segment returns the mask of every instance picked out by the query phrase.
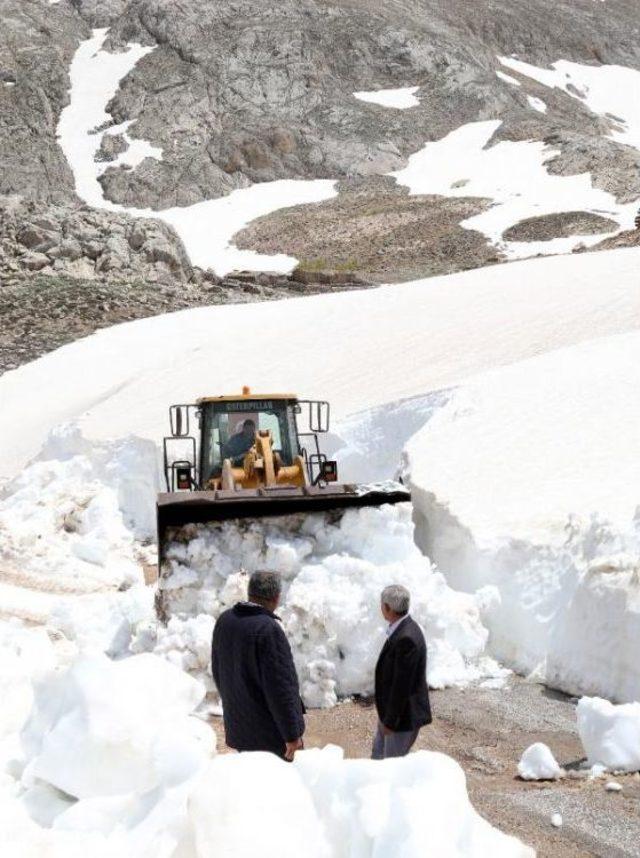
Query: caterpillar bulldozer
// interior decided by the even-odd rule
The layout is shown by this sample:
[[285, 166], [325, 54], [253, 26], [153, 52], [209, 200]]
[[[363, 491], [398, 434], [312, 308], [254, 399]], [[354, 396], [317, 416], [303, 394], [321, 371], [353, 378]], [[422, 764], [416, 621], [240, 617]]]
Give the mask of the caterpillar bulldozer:
[[197, 524], [288, 515], [295, 513], [333, 512], [337, 515], [349, 508], [401, 503], [410, 500], [410, 494], [402, 484], [391, 482], [367, 485], [339, 484], [337, 463], [320, 450], [319, 436], [329, 431], [330, 407], [327, 401], [302, 400], [290, 393], [254, 394], [246, 386], [240, 395], [202, 397], [194, 403], [170, 405], [170, 433], [163, 442], [164, 473], [167, 491], [157, 497], [157, 515], [159, 564], [159, 589], [156, 604], [160, 618], [167, 615], [162, 605], [163, 563], [166, 546], [180, 528]]

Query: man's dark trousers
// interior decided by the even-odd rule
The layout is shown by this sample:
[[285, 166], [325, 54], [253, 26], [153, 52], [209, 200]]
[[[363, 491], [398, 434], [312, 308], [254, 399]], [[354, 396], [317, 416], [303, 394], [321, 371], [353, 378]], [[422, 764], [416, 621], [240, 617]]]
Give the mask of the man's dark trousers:
[[[427, 650], [423, 632], [411, 617], [407, 616], [398, 625], [383, 646], [375, 669], [375, 698], [379, 721], [378, 729], [374, 738], [372, 753], [373, 760], [406, 755], [414, 743], [421, 727], [432, 721], [426, 676]], [[384, 727], [391, 731], [385, 734]]]

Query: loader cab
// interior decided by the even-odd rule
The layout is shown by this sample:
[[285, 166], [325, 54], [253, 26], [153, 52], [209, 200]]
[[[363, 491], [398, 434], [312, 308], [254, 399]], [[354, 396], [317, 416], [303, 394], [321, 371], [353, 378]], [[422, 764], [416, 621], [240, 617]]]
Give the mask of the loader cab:
[[285, 465], [291, 465], [295, 457], [300, 455], [296, 423], [295, 406], [296, 400], [277, 399], [253, 400], [201, 400], [201, 477], [203, 484], [220, 475], [224, 459], [229, 458], [233, 464], [239, 464], [253, 444], [257, 433], [269, 430], [273, 441], [273, 449]]
[[203, 490], [210, 488], [219, 481], [225, 460], [230, 460], [233, 466], [239, 466], [259, 433], [270, 432], [273, 451], [278, 458], [279, 466], [293, 466], [296, 461], [303, 459], [308, 484], [317, 484], [319, 480], [334, 481], [338, 478], [336, 467], [320, 450], [318, 435], [329, 430], [329, 402], [300, 400], [293, 394], [253, 395], [245, 388], [240, 396], [203, 397], [192, 404], [174, 405], [170, 408], [171, 435], [164, 438], [164, 468], [168, 492]]

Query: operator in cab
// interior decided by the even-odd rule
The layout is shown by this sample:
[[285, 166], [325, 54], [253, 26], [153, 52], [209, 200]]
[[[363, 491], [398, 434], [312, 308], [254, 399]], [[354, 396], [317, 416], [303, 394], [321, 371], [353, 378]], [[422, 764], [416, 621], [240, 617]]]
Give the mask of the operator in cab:
[[240, 431], [233, 434], [222, 447], [222, 458], [234, 460], [244, 456], [251, 448], [255, 444], [256, 430], [256, 424], [254, 420], [247, 418], [244, 422]]

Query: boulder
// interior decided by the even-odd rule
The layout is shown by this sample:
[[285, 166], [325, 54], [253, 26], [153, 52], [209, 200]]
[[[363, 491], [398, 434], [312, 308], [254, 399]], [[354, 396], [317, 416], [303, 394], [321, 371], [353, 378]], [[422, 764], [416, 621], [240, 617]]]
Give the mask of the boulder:
[[29, 251], [21, 257], [22, 264], [28, 271], [39, 271], [51, 264], [49, 258], [44, 253]]

